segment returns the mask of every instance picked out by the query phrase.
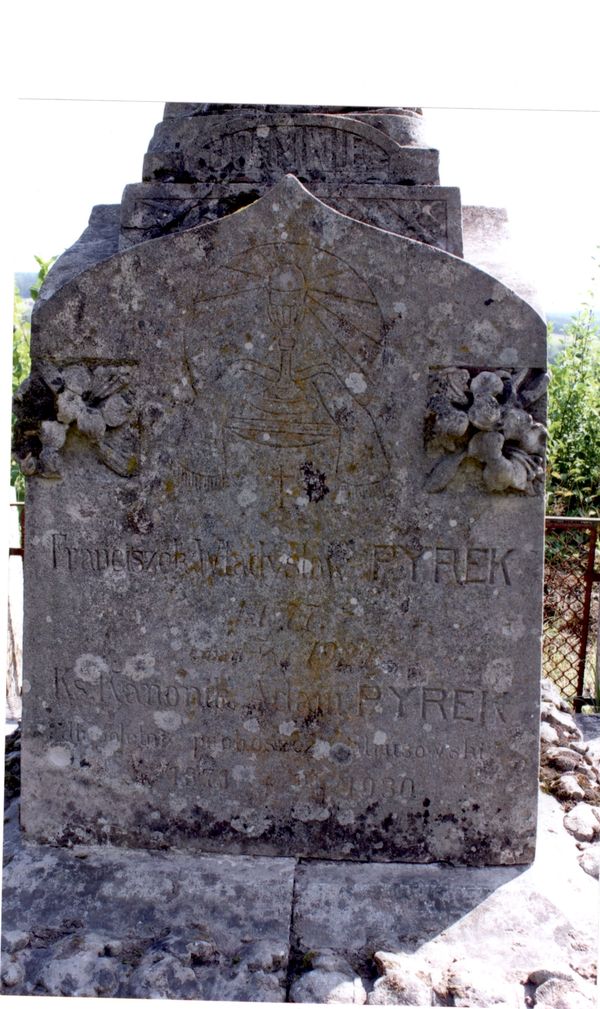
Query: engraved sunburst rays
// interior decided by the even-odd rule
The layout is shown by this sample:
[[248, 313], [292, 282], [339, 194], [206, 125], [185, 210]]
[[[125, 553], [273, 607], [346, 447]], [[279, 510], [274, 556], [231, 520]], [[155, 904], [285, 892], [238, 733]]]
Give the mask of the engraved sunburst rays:
[[375, 297], [368, 285], [352, 268], [337, 256], [310, 245], [286, 242], [257, 246], [238, 255], [219, 270], [215, 285], [209, 284], [199, 296], [199, 305], [209, 308], [212, 301], [262, 293], [266, 311], [276, 326], [273, 308], [286, 273], [290, 274], [292, 287], [303, 291], [303, 318], [297, 321], [305, 326], [313, 326], [340, 369], [363, 373], [367, 382], [370, 374], [379, 361], [385, 338], [385, 325]]
[[390, 468], [369, 406], [375, 393], [385, 337], [383, 318], [374, 295], [367, 283], [338, 256], [306, 244], [282, 242], [252, 247], [230, 260], [205, 281], [196, 301], [195, 325], [186, 342], [186, 361], [196, 397], [195, 412], [206, 411], [203, 442], [210, 428], [223, 446], [224, 465], [235, 454], [235, 444], [252, 443], [266, 461], [266, 455], [288, 470], [321, 458], [331, 478], [367, 484], [385, 477]]

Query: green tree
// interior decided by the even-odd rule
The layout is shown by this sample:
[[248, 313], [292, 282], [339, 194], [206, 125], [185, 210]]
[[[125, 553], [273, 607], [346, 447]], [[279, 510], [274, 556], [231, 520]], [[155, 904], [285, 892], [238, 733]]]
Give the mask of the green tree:
[[586, 304], [572, 319], [565, 332], [566, 342], [550, 369], [551, 378], [548, 403], [549, 435], [547, 477], [547, 510], [549, 514], [578, 516], [587, 515], [600, 516], [600, 330], [591, 305]]
[[[12, 388], [13, 394], [29, 374], [31, 365], [30, 360], [30, 339], [31, 335], [30, 314], [30, 306], [27, 300], [22, 297], [15, 284], [13, 319], [13, 359]], [[45, 260], [40, 257], [34, 256], [39, 268], [37, 277], [30, 290], [31, 300], [36, 301], [43, 282], [56, 257]], [[25, 484], [24, 478], [14, 460], [11, 464], [11, 482], [16, 488], [18, 501], [24, 499]]]

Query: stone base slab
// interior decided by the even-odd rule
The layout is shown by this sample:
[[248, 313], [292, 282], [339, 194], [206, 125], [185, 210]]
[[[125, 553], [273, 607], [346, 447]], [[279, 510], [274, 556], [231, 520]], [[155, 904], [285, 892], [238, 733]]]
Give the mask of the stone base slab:
[[[378, 1001], [374, 953], [385, 950], [404, 967], [413, 963], [449, 977], [488, 977], [503, 991], [526, 994], [525, 981], [533, 971], [572, 978], [586, 991], [591, 988], [596, 940], [597, 885], [576, 863], [577, 845], [562, 827], [562, 809], [553, 798], [541, 794], [538, 854], [531, 869], [348, 863], [242, 856], [190, 855], [83, 846], [62, 849], [23, 842], [18, 825], [18, 800], [8, 806], [5, 825], [2, 977], [4, 994], [141, 997], [278, 1002], [293, 1000], [314, 981], [335, 983], [342, 963], [352, 985], [373, 1003]], [[329, 972], [314, 965], [330, 963]]]

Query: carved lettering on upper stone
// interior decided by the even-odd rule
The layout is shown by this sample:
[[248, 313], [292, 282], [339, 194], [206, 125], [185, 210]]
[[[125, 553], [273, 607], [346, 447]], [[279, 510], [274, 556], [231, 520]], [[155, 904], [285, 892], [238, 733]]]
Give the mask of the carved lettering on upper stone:
[[199, 156], [199, 163], [201, 167], [219, 174], [231, 165], [237, 173], [250, 177], [254, 174], [277, 169], [288, 171], [298, 166], [308, 175], [322, 175], [358, 166], [385, 165], [390, 154], [381, 147], [350, 131], [327, 127], [318, 128], [302, 124], [264, 125], [253, 126], [245, 124], [243, 128], [217, 136], [208, 143]]
[[341, 177], [351, 181], [377, 180], [399, 183], [399, 175], [405, 175], [414, 183], [434, 184], [438, 182], [436, 152], [426, 148], [421, 149], [401, 146], [379, 129], [365, 123], [343, 117], [295, 114], [291, 115], [264, 115], [254, 118], [244, 116], [226, 121], [183, 119], [165, 121], [157, 128], [144, 162], [144, 177], [181, 182], [226, 180], [230, 182], [273, 180], [283, 174], [293, 173], [305, 181]]

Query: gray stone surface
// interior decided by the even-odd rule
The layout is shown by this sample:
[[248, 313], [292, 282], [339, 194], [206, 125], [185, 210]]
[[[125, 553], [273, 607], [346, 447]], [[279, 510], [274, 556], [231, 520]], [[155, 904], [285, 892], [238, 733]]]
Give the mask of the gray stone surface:
[[78, 240], [57, 259], [48, 274], [38, 296], [40, 303], [50, 298], [66, 283], [83, 271], [107, 259], [119, 250], [120, 204], [114, 205], [97, 205], [92, 210], [87, 227]]
[[[23, 560], [22, 555], [9, 553], [8, 562], [7, 595], [8, 599], [7, 628], [7, 646], [5, 709], [5, 718], [14, 721], [19, 720], [21, 716], [23, 610]], [[17, 507], [16, 487], [9, 487], [8, 502], [5, 506], [5, 523], [8, 530], [7, 538], [9, 551], [21, 549], [21, 507]]]
[[585, 848], [579, 858], [579, 864], [582, 870], [597, 880], [600, 875], [600, 842]]
[[182, 103], [165, 103], [164, 120], [185, 117], [209, 117], [214, 124], [219, 116], [221, 121], [242, 116], [253, 118], [268, 114], [287, 115], [306, 114], [344, 117], [366, 123], [386, 134], [402, 146], [428, 147], [426, 123], [424, 124], [421, 110], [404, 108], [384, 108], [332, 106], [284, 105], [241, 105]]
[[356, 219], [435, 246], [457, 255], [462, 255], [462, 230], [459, 191], [438, 186], [437, 155], [424, 141], [422, 116], [413, 109], [385, 109], [309, 106], [267, 106], [167, 103], [164, 119], [157, 127], [145, 160], [144, 182], [126, 187], [122, 202], [120, 249], [217, 219], [241, 209], [263, 195], [283, 174], [292, 173], [323, 201]]
[[551, 995], [565, 997], [567, 1006], [594, 1007], [597, 943], [597, 883], [579, 867], [577, 842], [563, 829], [561, 808], [551, 796], [540, 796], [540, 841], [535, 863], [527, 870], [437, 866], [347, 865], [241, 856], [190, 856], [183, 853], [126, 852], [104, 845], [57, 849], [25, 842], [18, 828], [18, 799], [9, 804], [5, 814], [2, 973], [2, 995], [69, 995], [295, 1002], [393, 1004], [486, 1006], [504, 1004], [521, 1009]]
[[297, 959], [325, 945], [361, 972], [374, 960], [382, 976], [393, 980], [372, 990], [389, 989], [393, 981], [428, 980], [440, 996], [471, 988], [469, 1001], [440, 1004], [488, 1005], [510, 990], [509, 1005], [524, 1005], [524, 990], [520, 1002], [511, 1001], [516, 986], [523, 986], [533, 969], [547, 970], [546, 979], [561, 973], [581, 986], [593, 1006], [593, 984], [596, 974], [598, 913], [596, 885], [579, 868], [577, 843], [562, 827], [562, 809], [552, 797], [540, 793], [540, 840], [534, 864], [526, 870], [504, 867], [481, 869], [438, 866], [365, 865], [302, 863], [297, 871], [293, 928]]
[[344, 116], [300, 112], [288, 113], [284, 110], [276, 113], [257, 113], [253, 115], [210, 115], [167, 118], [157, 125], [144, 160], [143, 176], [145, 180], [157, 179], [174, 182], [276, 182], [282, 175], [293, 173], [304, 182], [322, 180], [369, 183], [381, 180], [393, 184], [416, 184], [437, 185], [439, 181], [439, 156], [436, 150], [401, 145], [375, 126]]
[[294, 860], [136, 852], [90, 846], [64, 849], [22, 844], [14, 837], [16, 824], [9, 824], [7, 846], [9, 870], [4, 879], [3, 902], [2, 980], [4, 994], [97, 996], [268, 1001], [285, 1002]]
[[294, 927], [300, 949], [308, 951], [330, 945], [338, 954], [368, 957], [378, 950], [414, 953], [427, 942], [467, 915], [475, 913], [498, 889], [519, 878], [521, 870], [511, 867], [498, 867], [474, 870], [468, 867], [449, 867], [439, 864], [428, 866], [364, 864], [359, 867], [350, 863], [304, 862], [298, 867]]
[[387, 122], [391, 119], [409, 119], [413, 125], [413, 129], [417, 130], [421, 129], [423, 118], [421, 108], [411, 107], [393, 107], [310, 105], [202, 103], [195, 102], [165, 102], [163, 119], [187, 117], [222, 116], [229, 118], [243, 116], [255, 117], [265, 114], [284, 114], [289, 115], [298, 113], [340, 116], [346, 116], [353, 119], [365, 116], [376, 116]]
[[[460, 194], [458, 188], [435, 186], [397, 186], [386, 184], [344, 185], [313, 181], [308, 187], [313, 194], [333, 208], [360, 221], [439, 248], [458, 256], [462, 256], [462, 236]], [[147, 182], [127, 186], [123, 194], [119, 248], [124, 250], [140, 242], [185, 230], [202, 223], [207, 223], [232, 213], [253, 202], [270, 188], [266, 183], [235, 183], [219, 184]]]
[[539, 477], [545, 324], [528, 306], [490, 276], [436, 249], [363, 225], [329, 209], [289, 176], [258, 202], [222, 221], [142, 244], [86, 271], [38, 308], [33, 318], [33, 376], [20, 396], [17, 446], [29, 480], [23, 818], [27, 836], [51, 842], [111, 841], [129, 845], [379, 860], [520, 863], [532, 860], [535, 832], [543, 506]]

